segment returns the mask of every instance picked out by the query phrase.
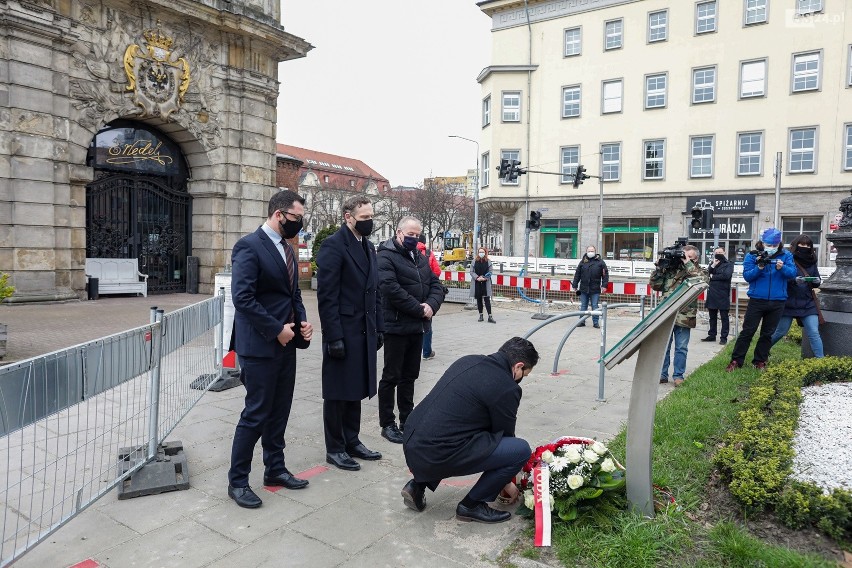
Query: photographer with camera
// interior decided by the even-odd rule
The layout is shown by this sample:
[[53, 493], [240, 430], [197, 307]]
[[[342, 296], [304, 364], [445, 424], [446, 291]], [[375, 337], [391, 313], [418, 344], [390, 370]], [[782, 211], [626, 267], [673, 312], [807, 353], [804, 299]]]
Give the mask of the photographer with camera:
[[793, 255], [781, 246], [782, 233], [774, 227], [764, 230], [755, 249], [745, 256], [743, 267], [743, 277], [749, 284], [748, 296], [749, 300], [744, 318], [742, 331], [738, 337], [726, 372], [731, 372], [742, 367], [753, 336], [760, 325], [760, 335], [753, 354], [752, 365], [758, 369], [765, 369], [771, 346], [771, 338], [782, 316], [788, 295], [787, 290], [787, 282], [796, 278], [797, 270], [793, 260]]
[[[696, 277], [707, 278], [698, 263], [698, 249], [694, 246], [686, 244], [686, 238], [680, 238], [676, 244], [663, 250], [656, 264], [656, 268], [650, 278], [650, 284], [653, 290], [663, 292], [664, 299], [686, 279]], [[690, 330], [696, 326], [698, 304], [697, 299], [686, 305], [678, 312], [672, 334], [669, 341], [660, 375], [660, 383], [668, 383], [671, 358], [671, 350], [673, 341], [675, 346], [673, 379], [676, 387], [684, 382]]]

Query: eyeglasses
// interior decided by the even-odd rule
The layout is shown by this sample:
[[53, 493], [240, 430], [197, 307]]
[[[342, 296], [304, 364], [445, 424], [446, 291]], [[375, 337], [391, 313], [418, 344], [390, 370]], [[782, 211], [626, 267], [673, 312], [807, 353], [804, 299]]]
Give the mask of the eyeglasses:
[[291, 220], [297, 222], [302, 222], [303, 218], [303, 216], [301, 215], [297, 215], [293, 213], [279, 210], [278, 212], [282, 214], [282, 216], [283, 216], [289, 220]]

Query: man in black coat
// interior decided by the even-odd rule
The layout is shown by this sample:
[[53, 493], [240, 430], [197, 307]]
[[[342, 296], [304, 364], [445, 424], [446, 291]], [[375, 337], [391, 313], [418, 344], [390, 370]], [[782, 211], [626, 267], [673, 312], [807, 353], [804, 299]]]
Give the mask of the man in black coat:
[[714, 261], [707, 267], [710, 280], [705, 303], [709, 316], [709, 335], [700, 341], [711, 342], [715, 341], [717, 333], [717, 314], [721, 322], [720, 339], [720, 345], [726, 345], [729, 332], [729, 314], [731, 298], [731, 282], [734, 268], [734, 264], [727, 260], [724, 248], [719, 247], [714, 250]]
[[539, 355], [530, 341], [515, 336], [505, 343], [492, 355], [471, 355], [463, 357], [450, 366], [428, 395], [418, 404], [406, 422], [403, 447], [407, 464], [414, 476], [401, 491], [405, 505], [419, 512], [425, 508], [425, 487], [434, 491], [444, 478], [484, 472], [465, 498], [457, 505], [456, 516], [459, 520], [489, 523], [503, 522], [511, 517], [511, 513], [493, 509], [488, 505], [522, 468], [531, 455], [530, 446], [525, 440], [515, 437], [516, 420], [522, 392], [519, 384], [538, 362]]
[[[598, 310], [600, 295], [606, 292], [608, 284], [608, 270], [606, 264], [596, 252], [594, 245], [588, 245], [585, 254], [576, 269], [572, 285], [574, 290], [578, 293], [580, 300], [580, 310], [584, 311], [588, 309], [590, 302], [592, 310]], [[599, 328], [599, 316], [592, 316], [594, 328]], [[578, 325], [579, 328], [585, 326], [585, 320]]]
[[268, 205], [268, 217], [265, 223], [253, 233], [242, 238], [235, 244], [232, 253], [233, 268], [231, 290], [235, 313], [235, 347], [241, 367], [241, 379], [246, 389], [245, 402], [233, 439], [228, 494], [242, 508], [259, 508], [263, 502], [248, 485], [254, 448], [259, 438], [263, 447], [264, 485], [299, 489], [308, 485], [308, 481], [294, 477], [286, 468], [283, 450], [285, 443], [284, 437], [293, 398], [296, 369], [296, 348], [306, 348], [312, 336], [312, 325], [306, 321], [306, 314], [298, 284], [298, 269], [296, 256], [287, 240], [295, 237], [301, 229], [304, 210], [304, 199], [294, 192], [285, 190], [272, 195]]
[[324, 430], [327, 462], [345, 470], [359, 470], [361, 465], [353, 459], [381, 460], [381, 453], [370, 450], [359, 439], [362, 399], [375, 396], [377, 391], [376, 370], [377, 350], [382, 347], [384, 327], [381, 311], [375, 248], [367, 238], [373, 230], [373, 206], [367, 196], [353, 196], [343, 203], [344, 224], [336, 233], [323, 241], [317, 256], [317, 296], [323, 343], [322, 385]]
[[[443, 286], [430, 268], [428, 259], [417, 250], [417, 244], [423, 226], [415, 217], [406, 216], [401, 219], [397, 227], [396, 236], [381, 244], [377, 254], [378, 260], [379, 288], [381, 293], [385, 328], [384, 368], [378, 388], [379, 418], [382, 436], [394, 443], [402, 443], [402, 429], [414, 405], [414, 384], [419, 374], [423, 336], [424, 332], [431, 330], [431, 318], [439, 309], [444, 299]], [[397, 427], [394, 412], [395, 394], [399, 413], [399, 427]]]

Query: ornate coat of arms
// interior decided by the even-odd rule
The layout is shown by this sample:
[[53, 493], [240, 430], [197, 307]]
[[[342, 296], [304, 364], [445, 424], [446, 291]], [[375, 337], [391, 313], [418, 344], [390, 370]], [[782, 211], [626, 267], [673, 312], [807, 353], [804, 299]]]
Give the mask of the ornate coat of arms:
[[128, 81], [127, 91], [134, 91], [134, 103], [141, 107], [147, 115], [166, 117], [179, 108], [190, 83], [190, 70], [187, 61], [182, 57], [173, 60], [173, 55], [170, 49], [173, 43], [172, 39], [160, 33], [158, 22], [158, 29], [145, 31], [143, 35], [146, 40], [146, 50], [134, 43], [126, 48], [123, 61]]

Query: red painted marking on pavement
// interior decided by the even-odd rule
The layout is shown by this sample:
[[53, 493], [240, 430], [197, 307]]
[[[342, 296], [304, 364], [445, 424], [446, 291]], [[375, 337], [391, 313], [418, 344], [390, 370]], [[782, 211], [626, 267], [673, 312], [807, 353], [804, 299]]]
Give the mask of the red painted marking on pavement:
[[567, 370], [560, 370], [556, 372], [553, 372], [549, 375], [554, 376], [559, 376], [568, 374], [571, 371], [566, 369]]
[[443, 485], [454, 487], [468, 487], [474, 485], [477, 480], [475, 479], [464, 479], [455, 481], [451, 480], [449, 481], [445, 480], [440, 483]]
[[88, 559], [73, 565], [68, 568], [97, 568], [100, 566], [97, 562], [92, 559]]

